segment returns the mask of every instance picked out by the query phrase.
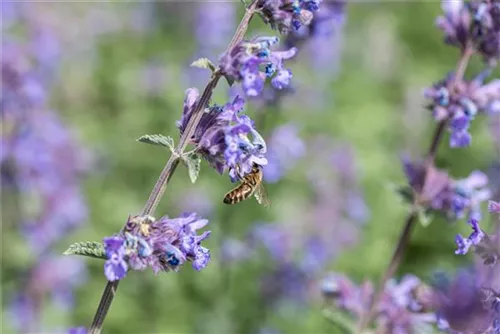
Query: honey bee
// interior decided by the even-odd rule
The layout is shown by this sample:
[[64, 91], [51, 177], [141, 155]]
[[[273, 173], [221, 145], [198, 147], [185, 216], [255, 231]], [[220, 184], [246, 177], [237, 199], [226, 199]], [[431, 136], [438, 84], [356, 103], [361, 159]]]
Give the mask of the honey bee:
[[267, 196], [267, 193], [262, 182], [263, 178], [263, 174], [262, 167], [258, 165], [254, 164], [251, 172], [245, 176], [241, 178], [241, 182], [238, 186], [227, 193], [224, 198], [223, 202], [227, 204], [235, 204], [240, 202], [254, 195], [258, 203], [266, 207], [270, 206], [270, 201]]

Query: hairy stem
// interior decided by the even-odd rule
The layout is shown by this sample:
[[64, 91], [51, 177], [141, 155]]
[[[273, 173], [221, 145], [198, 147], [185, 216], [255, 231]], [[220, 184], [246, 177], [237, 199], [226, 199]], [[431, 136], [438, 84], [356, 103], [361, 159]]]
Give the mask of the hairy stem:
[[[405, 250], [409, 243], [412, 232], [417, 222], [417, 213], [412, 209], [406, 218], [404, 227], [401, 233], [389, 264], [377, 289], [373, 297], [367, 312], [361, 317], [357, 327], [357, 333], [362, 333], [365, 328], [370, 324], [374, 317], [379, 303], [384, 291], [385, 286], [390, 278], [395, 274], [401, 263]], [[447, 119], [439, 122], [434, 132], [430, 146], [426, 155], [425, 161], [427, 170], [433, 165], [438, 149], [443, 137], [448, 121]], [[455, 89], [456, 85], [463, 79], [467, 66], [474, 51], [473, 47], [466, 47], [461, 56], [458, 62], [455, 77], [451, 84], [450, 90]]]
[[[158, 179], [142, 211], [141, 215], [153, 215], [166, 189], [168, 182], [175, 171], [181, 157], [201, 119], [204, 110], [210, 101], [213, 91], [222, 75], [221, 71], [218, 70], [213, 73], [212, 77], [206, 86], [197, 104], [175, 151], [169, 158]], [[89, 329], [87, 334], [100, 334], [103, 324], [112, 302], [116, 293], [119, 281], [112, 282], [108, 281], [100, 300], [95, 316]], [[246, 33], [249, 24], [255, 12], [257, 1], [253, 1], [246, 11], [226, 51], [230, 51], [233, 47], [241, 41]]]

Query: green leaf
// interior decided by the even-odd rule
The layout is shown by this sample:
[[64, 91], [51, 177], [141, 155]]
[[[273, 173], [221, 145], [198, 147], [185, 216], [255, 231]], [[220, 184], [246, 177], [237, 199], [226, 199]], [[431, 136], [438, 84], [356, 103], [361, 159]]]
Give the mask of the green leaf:
[[420, 224], [424, 227], [426, 227], [430, 225], [434, 217], [433, 216], [430, 211], [431, 210], [427, 210], [424, 208], [420, 208], [417, 213]]
[[103, 244], [99, 242], [86, 241], [84, 242], [78, 242], [71, 244], [67, 250], [62, 254], [67, 255], [79, 255], [91, 257], [95, 258], [106, 259], [106, 253]]
[[207, 58], [200, 58], [192, 63], [191, 65], [192, 67], [196, 67], [204, 69], [209, 69], [213, 72], [216, 70], [215, 65]]
[[174, 151], [174, 141], [171, 137], [162, 135], [160, 134], [154, 134], [150, 135], [144, 135], [137, 139], [137, 141], [145, 143], [167, 147], [172, 151]]
[[184, 157], [184, 161], [188, 169], [189, 175], [190, 178], [192, 183], [195, 183], [198, 177], [200, 171], [201, 165], [201, 157], [199, 154], [193, 153]]
[[225, 78], [227, 82], [230, 87], [234, 84], [234, 79], [226, 75], [224, 75]]

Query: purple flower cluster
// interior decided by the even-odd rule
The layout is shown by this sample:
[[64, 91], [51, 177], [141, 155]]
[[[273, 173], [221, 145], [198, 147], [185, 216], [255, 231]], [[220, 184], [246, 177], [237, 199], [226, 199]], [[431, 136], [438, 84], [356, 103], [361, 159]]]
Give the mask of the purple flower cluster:
[[475, 219], [470, 219], [468, 222], [472, 229], [472, 233], [466, 238], [460, 235], [456, 235], [456, 241], [458, 248], [455, 252], [455, 254], [459, 254], [461, 255], [466, 254], [471, 246], [479, 244], [483, 238], [485, 234], [479, 227], [479, 222]]
[[[224, 252], [231, 260], [245, 260], [256, 257], [260, 248], [264, 249], [267, 255], [273, 262], [272, 269], [262, 277], [262, 292], [265, 299], [274, 304], [292, 300], [302, 305], [311, 296], [310, 291], [328, 263], [333, 260], [340, 250], [353, 244], [357, 239], [358, 226], [369, 218], [369, 213], [360, 192], [356, 188], [357, 175], [354, 164], [354, 156], [348, 146], [343, 146], [334, 151], [331, 156], [325, 155], [325, 145], [331, 149], [330, 141], [318, 141], [308, 146], [311, 154], [317, 158], [311, 166], [316, 200], [300, 210], [299, 214], [289, 224], [296, 226], [307, 225], [307, 231], [298, 231], [285, 227], [278, 223], [256, 224], [243, 243], [228, 239]], [[291, 132], [294, 136], [295, 129], [285, 125], [286, 139]], [[338, 180], [332, 180], [332, 175], [338, 176]]]
[[284, 60], [287, 60], [295, 56], [297, 50], [295, 47], [285, 51], [272, 51], [271, 47], [279, 42], [279, 38], [275, 37], [258, 37], [249, 41], [245, 40], [239, 43], [222, 55], [220, 61], [220, 68], [222, 72], [229, 81], [241, 82], [243, 90], [245, 94], [252, 97], [260, 95], [263, 91], [265, 82], [267, 78], [271, 78], [271, 84], [275, 89], [280, 90], [289, 86], [292, 75], [291, 70], [284, 67]]
[[333, 73], [338, 69], [338, 65], [342, 41], [343, 29], [346, 19], [345, 6], [347, 1], [341, 0], [334, 0], [332, 1], [326, 1], [315, 14], [311, 22], [308, 26], [303, 26], [297, 30], [293, 30], [286, 36], [285, 43], [288, 47], [297, 47], [302, 44], [306, 47], [311, 59], [313, 67], [317, 69], [318, 75], [324, 78], [331, 78]]
[[[241, 114], [245, 101], [237, 96], [234, 100], [221, 107], [216, 105], [209, 108], [205, 111], [190, 141], [213, 168], [221, 174], [228, 168], [230, 179], [234, 182], [250, 172], [255, 164], [262, 166], [268, 164], [265, 156], [267, 149], [265, 141], [255, 128], [254, 123], [248, 116]], [[198, 90], [191, 88], [186, 91], [183, 114], [181, 120], [176, 123], [182, 135], [185, 131], [199, 98]]]
[[[50, 87], [54, 76], [53, 60], [58, 58], [57, 39], [50, 35], [49, 31], [32, 27], [35, 33], [30, 40], [23, 44], [11, 42], [7, 34], [2, 43], [2, 57], [1, 61], [2, 81], [1, 111], [2, 127], [1, 153], [0, 157], [2, 180], [7, 180], [4, 185], [8, 197], [11, 190], [19, 195], [19, 210], [16, 214], [21, 232], [36, 259], [35, 264], [24, 273], [23, 288], [14, 297], [11, 306], [12, 318], [17, 324], [21, 331], [41, 330], [39, 321], [43, 310], [41, 306], [48, 295], [52, 296], [52, 301], [66, 308], [72, 307], [72, 291], [84, 282], [86, 275], [86, 269], [81, 259], [72, 259], [54, 255], [51, 251], [58, 241], [84, 223], [87, 218], [87, 209], [80, 183], [82, 174], [89, 166], [89, 154], [78, 143], [71, 132], [61, 120], [56, 112], [48, 108], [46, 87]], [[47, 47], [40, 47], [39, 42]]]
[[490, 190], [486, 188], [488, 181], [487, 176], [483, 173], [479, 171], [472, 172], [467, 178], [459, 180], [453, 180], [447, 173], [432, 166], [426, 170], [424, 163], [413, 163], [403, 158], [403, 168], [409, 183], [415, 195], [417, 196], [418, 203], [428, 205], [429, 208], [446, 214], [448, 218], [456, 219], [460, 219], [464, 217], [467, 212], [470, 219], [481, 220], [481, 215], [480, 204], [490, 198], [491, 194]]
[[[500, 260], [500, 245], [498, 242], [499, 238], [498, 235], [489, 235], [481, 229], [477, 220], [472, 219], [468, 222], [472, 229], [471, 234], [466, 238], [460, 235], [456, 235], [456, 242], [459, 248], [454, 252], [457, 254], [465, 255], [472, 246], [474, 248], [475, 253], [481, 257], [485, 265], [493, 266], [498, 264]], [[489, 201], [488, 208], [491, 213], [500, 213], [500, 204], [493, 201]]]
[[500, 58], [500, 2], [497, 0], [475, 0], [465, 3], [461, 0], [453, 1], [445, 0], [441, 2], [445, 16], [438, 17], [436, 24], [445, 33], [445, 42], [458, 47], [463, 51], [467, 48], [472, 47], [483, 56], [486, 62], [493, 64]]
[[258, 0], [256, 8], [266, 24], [270, 24], [272, 28], [277, 30], [281, 33], [285, 34], [289, 33], [292, 27], [296, 30], [300, 28], [301, 26], [310, 24], [315, 12], [319, 10], [319, 6], [322, 0]]
[[209, 231], [204, 232], [199, 236], [196, 231], [208, 225], [208, 220], [202, 219], [192, 212], [191, 214], [184, 214], [177, 218], [171, 219], [165, 216], [157, 220], [149, 216], [139, 216], [131, 217], [119, 235], [105, 238], [104, 242], [107, 259], [104, 265], [105, 275], [109, 281], [119, 280], [125, 277], [129, 269], [138, 270], [145, 270], [149, 265], [156, 274], [162, 271], [177, 271], [185, 262], [190, 261], [194, 269], [199, 270], [205, 268], [210, 259], [210, 251], [199, 244], [211, 235]]
[[[377, 330], [376, 332], [387, 333], [396, 333], [400, 334], [409, 333], [422, 333], [433, 326], [438, 324], [439, 320], [434, 313], [428, 311], [426, 303], [426, 295], [423, 283], [416, 277], [412, 275], [406, 275], [401, 279], [399, 283], [393, 280], [388, 281], [385, 287], [374, 317]], [[358, 286], [345, 276], [334, 274], [330, 274], [323, 280], [322, 287], [323, 296], [336, 307], [344, 311], [349, 313], [357, 320], [367, 312], [367, 308], [374, 293], [373, 284], [369, 281], [365, 281], [362, 285]]]
[[82, 285], [87, 279], [86, 270], [84, 262], [76, 258], [70, 258], [52, 254], [47, 254], [38, 259], [36, 264], [26, 274], [27, 282], [26, 280], [22, 292], [18, 292], [11, 301], [9, 308], [10, 313], [15, 326], [25, 332], [31, 332], [42, 329], [40, 323], [43, 312], [43, 305], [47, 294], [50, 294], [54, 303], [62, 309], [67, 309], [73, 307], [74, 303], [73, 296], [73, 290], [77, 287]]
[[474, 270], [459, 270], [452, 281], [445, 275], [439, 275], [433, 284], [434, 288], [430, 297], [431, 304], [433, 308], [443, 324], [442, 328], [455, 333], [489, 333], [496, 334], [500, 329], [500, 292], [498, 284], [498, 274], [486, 267], [485, 265]]
[[466, 147], [470, 145], [471, 141], [471, 136], [469, 132], [470, 123], [479, 112], [491, 113], [500, 111], [500, 80], [494, 80], [486, 84], [484, 82], [490, 71], [485, 71], [470, 81], [460, 80], [455, 83], [455, 75], [450, 75], [444, 80], [434, 85], [433, 87], [426, 89], [425, 96], [432, 101], [429, 107], [432, 110], [434, 118], [438, 121], [449, 120], [449, 129], [451, 133], [450, 140], [450, 147], [454, 148], [459, 147]]

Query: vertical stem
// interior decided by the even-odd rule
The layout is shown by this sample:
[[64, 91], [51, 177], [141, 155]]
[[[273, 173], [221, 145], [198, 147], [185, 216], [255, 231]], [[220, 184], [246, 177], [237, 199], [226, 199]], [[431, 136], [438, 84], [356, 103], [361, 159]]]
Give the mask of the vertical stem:
[[[179, 160], [193, 135], [200, 121], [206, 106], [210, 101], [213, 91], [222, 75], [219, 69], [213, 73], [213, 74], [195, 108], [177, 147], [167, 162], [160, 175], [144, 207], [141, 215], [153, 215], [165, 191], [169, 181], [179, 163]], [[90, 328], [89, 327], [88, 334], [100, 334], [103, 324], [112, 302], [116, 293], [119, 281], [112, 282], [108, 281], [106, 285]], [[237, 44], [242, 40], [245, 34], [248, 29], [248, 25], [254, 15], [257, 4], [257, 0], [254, 0], [245, 13], [226, 51], [227, 53]]]
[[[411, 234], [417, 222], [417, 213], [412, 209], [405, 221], [405, 225], [402, 231], [390, 262], [376, 291], [367, 312], [361, 317], [357, 327], [357, 333], [361, 333], [369, 325], [376, 313], [378, 305], [383, 294], [386, 283], [396, 272], [402, 260], [406, 248], [409, 243]], [[446, 119], [439, 122], [434, 132], [430, 146], [426, 155], [425, 161], [427, 170], [433, 165], [440, 143], [449, 120]], [[463, 78], [466, 69], [474, 50], [471, 46], [467, 46], [463, 52], [458, 62], [454, 79], [449, 88], [452, 92], [457, 85]]]

